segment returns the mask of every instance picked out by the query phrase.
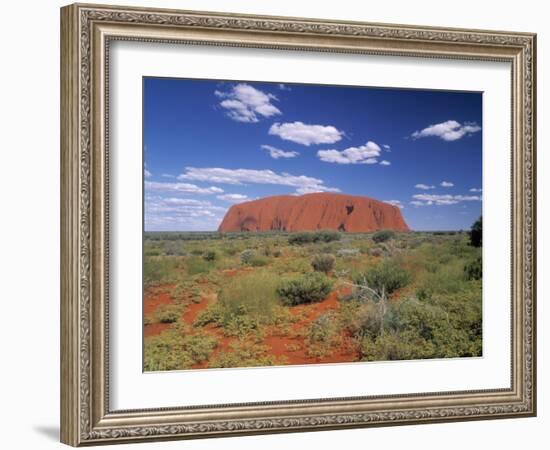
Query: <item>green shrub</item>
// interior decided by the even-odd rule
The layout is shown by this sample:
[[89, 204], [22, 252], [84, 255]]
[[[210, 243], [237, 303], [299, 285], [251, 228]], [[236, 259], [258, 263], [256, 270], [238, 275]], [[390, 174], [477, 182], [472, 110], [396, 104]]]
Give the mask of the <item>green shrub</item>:
[[244, 340], [246, 341], [236, 341], [231, 344], [231, 351], [218, 354], [209, 364], [209, 368], [224, 368], [247, 367], [271, 366], [277, 363], [277, 361], [275, 357], [268, 355], [268, 347], [264, 345], [258, 344], [252, 341]]
[[313, 321], [309, 326], [306, 335], [306, 337], [309, 343], [320, 342], [330, 342], [339, 332], [339, 328], [334, 316], [334, 313], [323, 313]]
[[178, 241], [166, 241], [164, 244], [164, 254], [170, 256], [185, 256], [186, 252], [183, 249], [182, 243]]
[[370, 337], [374, 337], [379, 336], [383, 319], [380, 313], [380, 308], [376, 304], [369, 302], [361, 305], [360, 307], [353, 310], [353, 314], [348, 319], [346, 325], [348, 329], [355, 337], [362, 338], [367, 336]]
[[375, 247], [368, 250], [368, 255], [371, 256], [375, 257], [379, 257], [383, 256], [384, 250], [379, 247]]
[[218, 297], [218, 303], [230, 314], [237, 315], [248, 314], [254, 316], [258, 316], [267, 317], [271, 316], [273, 308], [278, 304], [278, 300], [276, 292], [278, 281], [277, 277], [265, 271], [256, 271], [237, 278], [233, 279], [226, 285], [222, 289]]
[[163, 257], [145, 257], [144, 261], [143, 274], [145, 287], [155, 286], [161, 284], [166, 284], [174, 281], [174, 270], [179, 267], [180, 263], [179, 258]]
[[318, 252], [324, 254], [333, 254], [337, 252], [339, 248], [339, 247], [338, 243], [334, 242], [333, 243], [329, 243], [322, 245], [318, 248]]
[[313, 272], [297, 278], [283, 280], [276, 290], [285, 305], [289, 306], [320, 301], [324, 299], [330, 292], [332, 288], [332, 281], [324, 275], [318, 272]]
[[381, 230], [373, 234], [372, 239], [374, 242], [379, 243], [387, 241], [395, 236], [395, 232], [391, 230]]
[[156, 336], [145, 338], [144, 343], [144, 371], [178, 370], [190, 368], [193, 364], [193, 360], [187, 353], [183, 351], [182, 340], [181, 336], [175, 330], [168, 330]]
[[190, 275], [195, 275], [209, 272], [212, 267], [210, 262], [196, 256], [194, 256], [187, 259], [186, 263], [187, 269], [187, 273]]
[[238, 250], [236, 247], [232, 246], [228, 246], [223, 249], [223, 250], [226, 255], [230, 256], [234, 256], [238, 251]]
[[247, 264], [253, 267], [261, 267], [266, 265], [269, 263], [269, 259], [264, 256], [258, 255], [256, 254], [251, 257]]
[[339, 232], [332, 230], [322, 230], [315, 233], [314, 232], [315, 237], [314, 242], [322, 242], [326, 243], [334, 241], [337, 241], [341, 239], [341, 236]]
[[170, 329], [156, 336], [149, 337], [144, 340], [144, 370], [148, 371], [177, 370], [190, 369], [193, 365], [208, 359], [214, 349], [217, 345], [217, 341], [215, 337], [205, 333], [199, 333], [194, 335], [183, 337], [176, 329]]
[[437, 293], [451, 294], [460, 292], [468, 289], [468, 283], [466, 283], [466, 279], [463, 261], [457, 259], [451, 264], [443, 265], [439, 265], [436, 271], [434, 272], [429, 271], [424, 274], [421, 281], [418, 285], [419, 289], [423, 290], [430, 295]]
[[479, 257], [472, 261], [466, 264], [464, 268], [465, 275], [468, 280], [478, 280], [482, 278], [482, 259], [480, 255]]
[[162, 323], [173, 323], [178, 321], [181, 315], [181, 311], [179, 307], [175, 305], [161, 305], [156, 311], [155, 315], [158, 321]]
[[278, 258], [282, 255], [282, 254], [281, 250], [277, 250], [279, 249], [273, 251], [273, 257]]
[[470, 244], [475, 247], [481, 247], [482, 245], [482, 216], [480, 216], [478, 220], [472, 225], [469, 235], [470, 240]]
[[442, 308], [431, 303], [421, 302], [413, 298], [409, 298], [392, 305], [388, 311], [385, 324], [386, 328], [398, 333], [412, 333], [417, 334], [427, 341], [432, 341], [437, 328], [442, 326], [447, 327], [448, 325], [446, 313]]
[[337, 251], [337, 255], [341, 257], [355, 257], [359, 255], [360, 251], [359, 249], [355, 248], [343, 248], [345, 249], [340, 249]]
[[279, 300], [276, 293], [278, 278], [267, 272], [253, 272], [241, 277], [233, 279], [221, 289], [217, 302], [211, 304], [197, 316], [194, 326], [203, 326], [209, 323], [213, 323], [222, 328], [226, 336], [234, 336], [243, 337], [252, 332], [259, 332], [261, 325], [275, 323], [277, 313], [276, 309], [279, 304]]
[[192, 359], [196, 362], [200, 362], [206, 360], [217, 346], [218, 344], [217, 339], [212, 335], [205, 333], [199, 333], [194, 335], [186, 336], [183, 340], [183, 346], [185, 351], [188, 352]]
[[405, 336], [395, 333], [389, 333], [374, 339], [366, 338], [361, 341], [360, 348], [361, 359], [365, 361], [411, 360], [414, 359], [425, 359], [434, 357], [434, 345], [418, 336]]
[[393, 260], [385, 260], [366, 271], [355, 276], [354, 279], [355, 284], [360, 285], [366, 285], [380, 295], [384, 294], [389, 295], [398, 289], [408, 285], [411, 279], [409, 272], [402, 268]]
[[418, 300], [423, 301], [430, 300], [432, 297], [432, 293], [430, 290], [423, 287], [416, 291], [416, 295], [418, 299]]
[[311, 263], [314, 270], [319, 272], [323, 272], [326, 274], [330, 272], [334, 268], [335, 258], [332, 254], [316, 254], [312, 259]]
[[292, 245], [301, 245], [311, 243], [323, 242], [326, 243], [338, 240], [342, 237], [340, 235], [337, 231], [331, 230], [322, 230], [317, 232], [300, 232], [290, 235], [288, 239], [288, 243]]
[[216, 251], [212, 250], [207, 250], [209, 251], [204, 252], [202, 256], [205, 261], [212, 261], [216, 260], [218, 256]]
[[248, 264], [250, 261], [256, 254], [255, 250], [251, 249], [246, 249], [240, 253], [240, 259], [241, 263], [246, 264]]
[[214, 302], [207, 306], [207, 308], [200, 312], [197, 316], [193, 324], [194, 327], [199, 327], [204, 326], [211, 323], [219, 326], [223, 326], [225, 319], [226, 315], [226, 311], [219, 302]]
[[[421, 302], [413, 298], [406, 299], [389, 305], [387, 313], [383, 318], [384, 322], [383, 332], [376, 332], [376, 326], [370, 327], [368, 322], [363, 322], [364, 326], [356, 337], [361, 338], [360, 352], [363, 360], [392, 360], [481, 356], [481, 300], [473, 295], [464, 297], [460, 295], [434, 300], [429, 299]], [[360, 313], [355, 316], [360, 317]]]
[[300, 233], [295, 233], [289, 236], [288, 241], [289, 244], [294, 245], [300, 245], [310, 243], [312, 243], [314, 239], [313, 233], [311, 232], [298, 232]]
[[340, 343], [341, 341], [340, 327], [334, 313], [328, 313], [322, 314], [310, 324], [306, 331], [306, 340], [309, 355], [315, 357], [322, 357], [328, 355], [332, 348]]
[[469, 293], [463, 293], [448, 295], [422, 301], [411, 298], [390, 305], [386, 318], [385, 327], [389, 332], [399, 335], [403, 343], [408, 343], [422, 347], [422, 342], [431, 344], [431, 354], [423, 356], [444, 358], [449, 357], [481, 356], [482, 319], [481, 314], [481, 297], [478, 286]]

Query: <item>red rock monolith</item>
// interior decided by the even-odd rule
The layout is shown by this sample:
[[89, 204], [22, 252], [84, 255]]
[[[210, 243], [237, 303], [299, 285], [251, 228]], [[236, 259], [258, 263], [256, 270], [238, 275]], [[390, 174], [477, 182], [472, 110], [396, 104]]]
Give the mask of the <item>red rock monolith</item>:
[[290, 232], [329, 229], [347, 232], [369, 232], [385, 229], [400, 231], [410, 231], [398, 207], [366, 197], [331, 193], [313, 193], [299, 196], [288, 195], [274, 196], [246, 202], [234, 205], [228, 210], [218, 229], [220, 232], [263, 231], [285, 231]]

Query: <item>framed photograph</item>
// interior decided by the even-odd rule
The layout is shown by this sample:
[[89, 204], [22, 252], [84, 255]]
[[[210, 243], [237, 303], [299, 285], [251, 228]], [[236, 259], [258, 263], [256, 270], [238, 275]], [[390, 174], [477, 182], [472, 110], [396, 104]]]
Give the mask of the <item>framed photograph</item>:
[[535, 257], [536, 35], [528, 33], [457, 29], [75, 4], [61, 9], [62, 328], [61, 333], [61, 441], [74, 446], [130, 442], [530, 416], [536, 415]]

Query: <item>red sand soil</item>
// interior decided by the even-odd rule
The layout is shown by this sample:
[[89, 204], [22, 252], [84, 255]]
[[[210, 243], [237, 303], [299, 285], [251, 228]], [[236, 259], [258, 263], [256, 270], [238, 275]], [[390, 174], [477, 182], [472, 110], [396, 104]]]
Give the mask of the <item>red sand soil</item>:
[[[174, 286], [172, 285], [164, 285], [166, 286], [161, 286], [151, 289], [145, 291], [143, 309], [144, 316], [150, 316], [162, 305], [167, 305], [173, 303], [170, 293]], [[148, 337], [160, 334], [171, 325], [167, 323], [152, 323], [144, 326], [144, 337]]]
[[[215, 326], [214, 324], [209, 324], [201, 328], [201, 331], [205, 332], [213, 336], [217, 339], [217, 346], [209, 357], [210, 360], [216, 357], [219, 353], [231, 351], [230, 345], [235, 338], [224, 336], [223, 331]], [[216, 302], [216, 294], [211, 293], [203, 295], [200, 302], [187, 305], [182, 315], [183, 322], [190, 325], [192, 325], [199, 313], [205, 309], [212, 302]], [[192, 366], [193, 369], [202, 369], [207, 367], [209, 362], [208, 359]], [[191, 328], [189, 335], [194, 335], [198, 330]]]
[[220, 232], [263, 231], [277, 230], [284, 231], [313, 231], [323, 229], [329, 229], [350, 232], [368, 232], [384, 229], [391, 229], [399, 231], [410, 231], [398, 207], [366, 197], [329, 193], [313, 193], [300, 196], [285, 195], [268, 197], [233, 205], [228, 211], [219, 227]]
[[[299, 319], [291, 325], [291, 335], [282, 335], [280, 330], [275, 327], [268, 329], [262, 343], [271, 349], [268, 354], [282, 359], [287, 364], [302, 364], [352, 362], [358, 359], [357, 351], [352, 344], [350, 336], [343, 332], [341, 338], [341, 343], [331, 348], [328, 354], [321, 357], [316, 357], [309, 355], [306, 340], [303, 334], [312, 321], [325, 313], [338, 310], [340, 306], [338, 295], [346, 295], [351, 291], [346, 285], [330, 293], [325, 300], [317, 303], [296, 306], [288, 309]], [[232, 352], [231, 344], [235, 341], [236, 337], [228, 337], [223, 334], [223, 330], [212, 323], [200, 328], [201, 331], [210, 334], [217, 339], [218, 344], [208, 360], [194, 365], [193, 369], [202, 369], [207, 368], [209, 361], [222, 353]], [[211, 302], [216, 302], [216, 294], [206, 292], [201, 298], [200, 302], [187, 304], [182, 314], [183, 322], [191, 326], [199, 313], [205, 309]], [[167, 287], [146, 295], [145, 302], [145, 307], [146, 314], [154, 312], [158, 306], [172, 303]], [[154, 323], [145, 326], [144, 333], [145, 337], [154, 336], [166, 330], [171, 324]], [[228, 270], [223, 273], [229, 277], [237, 276], [242, 270]], [[194, 334], [200, 329], [191, 328], [189, 334]]]
[[164, 305], [172, 304], [172, 299], [170, 295], [170, 291], [174, 288], [174, 285], [165, 285], [150, 290], [146, 290], [144, 296], [144, 301], [143, 310], [145, 316], [154, 313], [159, 306]]
[[189, 325], [192, 325], [199, 313], [207, 307], [210, 302], [212, 295], [202, 295], [200, 302], [196, 303], [191, 303], [186, 306], [182, 315], [183, 322]]
[[322, 302], [306, 305], [297, 306], [290, 309], [293, 314], [300, 317], [299, 321], [295, 322], [292, 328], [294, 332], [292, 336], [282, 336], [275, 334], [268, 334], [263, 343], [271, 348], [270, 355], [281, 357], [286, 357], [286, 364], [330, 363], [349, 362], [355, 361], [359, 358], [357, 352], [351, 344], [351, 338], [344, 332], [341, 337], [341, 344], [332, 348], [329, 354], [321, 357], [314, 357], [309, 355], [306, 340], [299, 332], [306, 330], [310, 323], [322, 314], [332, 311], [336, 311], [341, 307], [337, 296], [349, 294], [350, 288], [346, 287], [336, 291], [331, 292], [327, 298]]
[[[338, 296], [350, 293], [350, 287], [344, 287], [336, 291], [331, 292], [324, 301], [312, 304], [293, 307], [289, 310], [300, 319], [292, 325], [291, 336], [281, 335], [280, 331], [275, 328], [268, 329], [263, 344], [270, 348], [269, 355], [277, 357], [284, 357], [285, 364], [332, 363], [357, 361], [358, 357], [356, 349], [352, 346], [350, 337], [344, 333], [341, 337], [341, 344], [336, 346], [326, 355], [322, 357], [313, 357], [309, 355], [305, 338], [301, 334], [308, 326], [314, 320], [322, 314], [332, 311], [337, 311], [340, 306]], [[218, 339], [218, 345], [208, 359], [211, 360], [221, 353], [232, 352], [231, 344], [237, 338], [224, 336], [223, 330], [210, 323], [200, 329], [210, 334]], [[210, 302], [216, 301], [215, 294], [202, 297], [201, 302], [189, 305], [183, 315], [184, 322], [191, 325], [199, 313], [207, 307]], [[207, 368], [209, 360], [193, 365], [193, 369], [200, 369]]]

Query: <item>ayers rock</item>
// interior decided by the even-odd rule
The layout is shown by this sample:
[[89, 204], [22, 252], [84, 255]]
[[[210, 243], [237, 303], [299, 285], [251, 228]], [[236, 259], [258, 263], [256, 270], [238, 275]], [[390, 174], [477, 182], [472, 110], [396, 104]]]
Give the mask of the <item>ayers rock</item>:
[[274, 196], [246, 202], [234, 205], [229, 209], [219, 227], [219, 232], [264, 231], [284, 231], [291, 232], [330, 229], [348, 232], [370, 232], [383, 229], [390, 229], [398, 231], [410, 231], [398, 207], [366, 197], [329, 193], [313, 193], [299, 196], [288, 195]]

